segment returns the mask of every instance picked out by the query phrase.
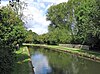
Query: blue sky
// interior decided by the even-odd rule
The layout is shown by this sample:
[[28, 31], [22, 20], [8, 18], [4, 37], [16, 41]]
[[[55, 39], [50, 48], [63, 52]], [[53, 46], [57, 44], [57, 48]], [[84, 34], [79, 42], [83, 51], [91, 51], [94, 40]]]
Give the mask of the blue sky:
[[[48, 31], [48, 26], [50, 23], [50, 21], [46, 21], [46, 14], [47, 10], [50, 6], [58, 4], [63, 2], [67, 2], [69, 0], [21, 0], [19, 1], [23, 1], [27, 3], [28, 3], [28, 4], [27, 8], [23, 10], [23, 12], [26, 17], [25, 16], [24, 20], [28, 20], [26, 25], [24, 26], [26, 26], [28, 30], [32, 30], [32, 31], [37, 33], [40, 34], [47, 33]], [[9, 2], [6, 2], [9, 0], [2, 0], [2, 4], [0, 5], [5, 5]]]

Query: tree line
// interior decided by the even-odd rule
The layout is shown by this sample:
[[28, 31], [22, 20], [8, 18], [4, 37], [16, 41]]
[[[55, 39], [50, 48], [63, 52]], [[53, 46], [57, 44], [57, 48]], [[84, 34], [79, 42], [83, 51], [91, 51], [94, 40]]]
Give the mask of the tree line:
[[61, 4], [51, 6], [48, 10], [46, 16], [47, 16], [47, 20], [51, 21], [51, 23], [48, 27], [48, 31], [50, 31], [46, 34], [40, 35], [35, 35], [38, 37], [33, 38], [33, 43], [37, 43], [54, 44], [64, 43], [73, 44], [78, 44], [89, 45], [90, 47], [90, 49], [95, 49], [95, 50], [100, 48], [100, 0], [70, 0], [66, 3], [67, 2], [63, 3], [59, 3]]

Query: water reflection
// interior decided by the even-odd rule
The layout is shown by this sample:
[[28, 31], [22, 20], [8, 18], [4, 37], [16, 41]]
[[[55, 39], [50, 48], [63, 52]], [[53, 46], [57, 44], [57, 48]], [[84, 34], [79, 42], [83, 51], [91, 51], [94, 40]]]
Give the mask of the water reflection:
[[61, 52], [56, 52], [52, 50], [47, 49], [45, 48], [46, 49], [40, 48], [29, 48], [32, 50], [30, 51], [32, 56], [32, 61], [35, 68], [35, 74], [100, 74], [100, 63], [85, 59], [79, 57], [73, 54], [74, 55], [70, 54]]
[[32, 63], [34, 67], [35, 74], [47, 74], [51, 72], [51, 67], [49, 66], [47, 57], [40, 53], [36, 52], [33, 56], [32, 54], [31, 60], [32, 58]]

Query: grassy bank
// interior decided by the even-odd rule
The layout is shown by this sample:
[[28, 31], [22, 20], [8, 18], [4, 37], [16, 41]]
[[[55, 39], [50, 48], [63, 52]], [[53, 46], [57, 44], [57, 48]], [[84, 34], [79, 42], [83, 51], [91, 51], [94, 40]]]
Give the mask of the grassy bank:
[[17, 51], [16, 52], [16, 58], [14, 68], [14, 72], [11, 74], [32, 74], [31, 71], [32, 73], [32, 68], [30, 67], [29, 62], [30, 59], [29, 59], [27, 47], [22, 47]]
[[70, 48], [61, 46], [47, 45], [35, 44], [23, 44], [26, 45], [39, 46], [53, 49], [57, 51], [60, 51], [72, 53], [78, 56], [87, 58], [94, 61], [100, 62], [100, 52], [98, 52], [87, 50], [78, 49], [74, 48]]

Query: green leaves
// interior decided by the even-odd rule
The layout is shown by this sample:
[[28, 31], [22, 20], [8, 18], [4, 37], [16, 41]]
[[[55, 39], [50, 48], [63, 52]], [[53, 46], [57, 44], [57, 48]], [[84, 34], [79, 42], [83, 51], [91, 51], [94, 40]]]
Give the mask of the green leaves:
[[49, 32], [49, 34], [48, 34], [50, 38], [49, 37], [49, 41], [52, 41], [58, 43], [70, 43], [71, 37], [72, 27], [71, 29], [72, 23], [71, 25], [72, 21], [72, 11], [70, 10], [69, 12], [69, 5], [66, 3], [62, 3], [54, 6], [52, 6], [48, 9], [47, 16], [47, 20], [50, 20], [51, 22], [51, 23], [48, 28]]
[[57, 40], [61, 43], [74, 43], [87, 44], [91, 46], [91, 44], [94, 48], [93, 44], [94, 45], [100, 46], [100, 18], [99, 20], [100, 16], [100, 1], [98, 0], [70, 0], [66, 3], [62, 3], [54, 6], [52, 6], [48, 9], [47, 16], [47, 20], [50, 20], [51, 22], [51, 23], [48, 28], [49, 29], [49, 33], [51, 37], [55, 37], [52, 39], [59, 39]]
[[13, 10], [9, 7], [2, 7], [4, 8], [0, 9], [1, 10], [3, 11], [0, 11], [0, 16], [2, 17], [0, 21], [0, 73], [3, 74], [11, 74], [13, 68], [14, 60], [15, 55], [14, 54], [16, 44], [20, 44], [21, 45], [24, 40], [26, 35], [26, 31], [23, 25], [23, 23], [21, 19], [19, 19], [19, 18]]

